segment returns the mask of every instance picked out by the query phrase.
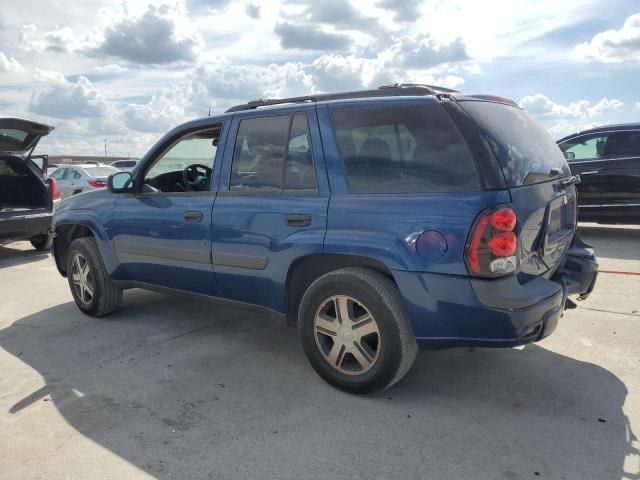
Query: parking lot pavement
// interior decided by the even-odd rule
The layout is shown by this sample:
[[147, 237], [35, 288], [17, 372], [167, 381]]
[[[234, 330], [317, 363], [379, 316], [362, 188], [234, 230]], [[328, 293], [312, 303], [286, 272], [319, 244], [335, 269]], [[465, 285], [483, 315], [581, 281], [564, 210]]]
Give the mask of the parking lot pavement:
[[415, 479], [602, 479], [640, 478], [640, 337], [640, 274], [640, 228], [611, 228], [586, 226], [581, 230], [600, 252], [602, 269], [625, 273], [602, 273], [592, 298], [566, 314], [554, 335], [542, 342], [515, 350], [467, 349], [421, 353], [406, 380], [382, 396], [365, 398], [344, 394], [324, 384], [307, 365], [295, 333], [267, 315], [133, 290], [125, 293], [124, 307], [110, 318], [94, 319], [81, 315], [73, 303], [65, 280], [58, 275], [50, 257], [22, 243], [0, 248], [0, 479], [56, 478], [272, 479]]

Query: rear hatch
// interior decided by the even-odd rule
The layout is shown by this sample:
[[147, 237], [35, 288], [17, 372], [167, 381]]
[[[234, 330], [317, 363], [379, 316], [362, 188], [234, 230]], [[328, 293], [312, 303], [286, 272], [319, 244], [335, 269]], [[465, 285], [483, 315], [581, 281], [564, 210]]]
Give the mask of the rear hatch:
[[558, 147], [546, 130], [523, 110], [512, 102], [465, 97], [458, 99], [459, 103], [475, 120], [484, 132], [498, 160], [504, 175], [518, 219], [519, 246], [518, 255], [520, 276], [526, 277], [543, 275], [548, 278], [560, 266], [573, 238], [576, 224], [576, 189], [566, 160]]
[[42, 157], [42, 166], [31, 160], [31, 154], [42, 137], [48, 135], [54, 128], [50, 126], [27, 120], [15, 118], [0, 118], [0, 220], [17, 215], [23, 215], [27, 212], [32, 213], [36, 211], [51, 211], [52, 205], [50, 186], [41, 170], [46, 168], [46, 156]]
[[0, 118], [0, 153], [10, 155], [26, 156], [28, 157], [42, 137], [48, 135], [55, 127], [28, 120], [13, 118]]

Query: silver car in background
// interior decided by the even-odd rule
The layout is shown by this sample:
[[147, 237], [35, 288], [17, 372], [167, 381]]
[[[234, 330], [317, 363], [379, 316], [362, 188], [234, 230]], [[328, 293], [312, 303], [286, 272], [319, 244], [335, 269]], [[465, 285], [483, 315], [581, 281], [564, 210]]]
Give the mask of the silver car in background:
[[131, 170], [137, 165], [138, 161], [136, 160], [117, 160], [119, 161], [115, 161], [110, 164], [111, 166], [120, 170], [126, 171], [130, 171]]
[[76, 194], [100, 188], [106, 187], [108, 176], [119, 171], [118, 169], [108, 165], [97, 165], [88, 164], [84, 165], [62, 165], [49, 176], [57, 180], [61, 195], [63, 199]]

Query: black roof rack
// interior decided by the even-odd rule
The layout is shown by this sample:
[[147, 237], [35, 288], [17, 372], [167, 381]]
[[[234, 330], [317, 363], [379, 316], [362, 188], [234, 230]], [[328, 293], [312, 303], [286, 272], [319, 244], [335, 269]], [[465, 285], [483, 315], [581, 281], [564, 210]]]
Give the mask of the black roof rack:
[[434, 95], [442, 93], [454, 93], [458, 91], [442, 87], [419, 84], [404, 84], [396, 83], [394, 84], [383, 85], [376, 89], [346, 92], [336, 93], [320, 94], [279, 99], [263, 99], [250, 101], [247, 103], [234, 106], [228, 109], [225, 113], [244, 111], [266, 106], [296, 103], [307, 103], [323, 101], [357, 98], [385, 97], [392, 96], [415, 96]]

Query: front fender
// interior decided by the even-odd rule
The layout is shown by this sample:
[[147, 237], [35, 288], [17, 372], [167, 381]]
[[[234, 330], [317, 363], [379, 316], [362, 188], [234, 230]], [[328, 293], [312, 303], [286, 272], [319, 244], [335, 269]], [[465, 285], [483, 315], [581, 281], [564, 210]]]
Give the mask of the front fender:
[[66, 276], [65, 266], [66, 252], [70, 243], [76, 238], [86, 236], [83, 231], [89, 230], [94, 238], [106, 269], [111, 274], [115, 271], [119, 263], [110, 234], [106, 226], [106, 216], [110, 217], [111, 213], [103, 215], [100, 210], [88, 209], [66, 209], [54, 215], [52, 226], [54, 237], [52, 244], [52, 251], [58, 270], [62, 275]]

